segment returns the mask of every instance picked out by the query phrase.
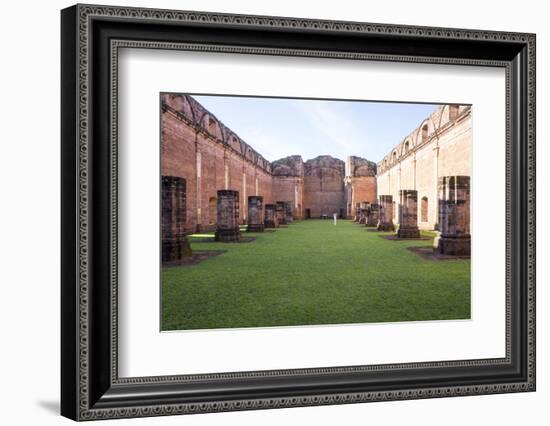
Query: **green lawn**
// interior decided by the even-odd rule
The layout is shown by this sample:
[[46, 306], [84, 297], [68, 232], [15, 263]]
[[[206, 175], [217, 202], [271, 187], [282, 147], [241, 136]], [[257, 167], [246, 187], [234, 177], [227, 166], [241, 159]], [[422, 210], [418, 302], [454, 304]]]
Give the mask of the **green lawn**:
[[409, 246], [431, 245], [432, 241], [391, 241], [380, 237], [382, 233], [368, 232], [366, 228], [349, 221], [339, 221], [335, 227], [330, 220], [307, 220], [298, 222], [274, 232], [242, 234], [256, 237], [255, 241], [247, 243], [226, 243], [204, 242], [214, 237], [207, 234], [190, 238], [193, 250], [227, 250], [224, 254], [210, 258], [196, 265], [184, 267], [165, 267], [162, 271], [162, 330], [169, 330], [349, 323], [458, 319], [470, 319], [470, 260], [452, 260], [438, 261], [426, 260], [405, 248]]

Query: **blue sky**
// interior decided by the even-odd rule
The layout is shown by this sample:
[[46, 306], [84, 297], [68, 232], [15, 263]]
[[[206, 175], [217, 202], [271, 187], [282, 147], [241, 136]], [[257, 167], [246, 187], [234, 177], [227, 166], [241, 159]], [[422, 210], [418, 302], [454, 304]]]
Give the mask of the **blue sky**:
[[243, 97], [219, 96], [193, 96], [196, 99], [219, 119], [268, 160], [272, 161], [291, 155], [301, 155], [304, 161], [320, 155], [328, 155], [345, 160], [348, 155], [355, 155], [377, 162], [415, 128], [438, 106], [429, 104], [311, 100]]

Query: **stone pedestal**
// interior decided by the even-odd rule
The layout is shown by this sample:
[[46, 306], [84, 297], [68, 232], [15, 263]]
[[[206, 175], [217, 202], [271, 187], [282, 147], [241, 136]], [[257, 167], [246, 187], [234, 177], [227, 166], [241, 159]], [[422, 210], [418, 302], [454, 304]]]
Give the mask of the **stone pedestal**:
[[366, 220], [368, 203], [364, 202], [362, 202], [361, 204], [360, 202], [359, 213], [359, 224], [361, 224], [365, 225], [366, 224]]
[[247, 219], [248, 223], [247, 232], [264, 232], [264, 221], [263, 200], [263, 196], [248, 196], [248, 215]]
[[264, 227], [267, 228], [277, 228], [279, 225], [276, 210], [277, 208], [275, 204], [266, 204], [264, 210], [265, 214], [264, 219]]
[[420, 234], [417, 222], [417, 190], [400, 190], [399, 193], [400, 197], [399, 210], [399, 228], [397, 232], [397, 238], [419, 238]]
[[215, 236], [215, 241], [227, 242], [240, 241], [239, 216], [239, 192], [234, 190], [217, 190], [217, 220]]
[[379, 219], [379, 204], [370, 204], [367, 210], [366, 224], [364, 225], [369, 226], [375, 227], [378, 225]]
[[292, 202], [290, 201], [286, 201], [284, 204], [284, 210], [286, 223], [292, 223], [293, 221], [292, 206]]
[[439, 178], [438, 182], [439, 202], [439, 223], [440, 236], [434, 242], [434, 247], [440, 254], [469, 256], [471, 252], [470, 219], [470, 176], [446, 176]]
[[354, 222], [359, 222], [360, 218], [360, 203], [356, 203], [355, 208]]
[[162, 176], [162, 228], [161, 232], [162, 236], [162, 262], [171, 262], [178, 261], [193, 254], [185, 233], [186, 211], [186, 181], [184, 178], [171, 176]]
[[287, 224], [285, 212], [285, 202], [283, 201], [277, 201], [276, 204], [276, 215], [279, 225], [283, 224]]
[[377, 227], [378, 231], [393, 231], [395, 228], [393, 222], [393, 199], [391, 195], [379, 195], [379, 221]]

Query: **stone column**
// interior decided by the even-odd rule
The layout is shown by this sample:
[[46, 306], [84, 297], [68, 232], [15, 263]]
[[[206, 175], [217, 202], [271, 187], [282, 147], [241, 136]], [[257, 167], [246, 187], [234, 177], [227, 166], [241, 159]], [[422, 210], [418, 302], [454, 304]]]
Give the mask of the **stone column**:
[[284, 209], [286, 223], [291, 223], [293, 222], [293, 218], [292, 209], [293, 209], [291, 201], [286, 201], [285, 204], [285, 211]]
[[416, 152], [414, 153], [413, 162], [413, 189], [416, 189], [416, 163], [417, 165], [416, 156]]
[[284, 224], [286, 224], [285, 207], [285, 202], [283, 201], [277, 201], [276, 204], [276, 212], [277, 218], [279, 225]]
[[438, 185], [439, 198], [438, 203], [439, 219], [438, 221], [440, 233], [439, 237], [434, 240], [435, 249], [441, 254], [452, 255], [470, 255], [471, 251], [470, 218], [470, 176], [445, 176], [439, 178]]
[[363, 224], [364, 225], [366, 224], [366, 220], [368, 203], [366, 202], [362, 202], [360, 203], [359, 212], [359, 224]]
[[400, 202], [398, 207], [399, 211], [399, 228], [397, 232], [397, 238], [419, 238], [420, 234], [417, 222], [417, 190], [399, 190]]
[[378, 231], [393, 231], [395, 228], [393, 222], [393, 200], [392, 195], [379, 195], [379, 221], [377, 227]]
[[277, 218], [276, 210], [277, 206], [274, 204], [266, 204], [265, 207], [265, 214], [264, 227], [267, 228], [277, 228], [279, 225]]
[[239, 192], [234, 190], [217, 190], [217, 220], [215, 236], [215, 241], [227, 242], [238, 241], [240, 240], [239, 217]]
[[379, 204], [374, 203], [376, 204], [370, 204], [367, 211], [367, 215], [366, 226], [370, 226], [375, 227], [378, 225], [379, 219]]
[[185, 233], [186, 211], [186, 181], [184, 178], [171, 176], [162, 176], [162, 227], [161, 231], [162, 237], [162, 262], [171, 262], [178, 261], [193, 254]]
[[248, 196], [248, 225], [247, 232], [264, 232], [264, 223], [263, 200], [263, 196]]
[[229, 163], [228, 165], [229, 159], [229, 155], [228, 155], [226, 150], [224, 148], [224, 189], [229, 189], [229, 182], [230, 177], [229, 170]]
[[198, 233], [202, 232], [203, 228], [202, 223], [202, 174], [202, 155], [200, 149], [198, 148], [198, 144], [196, 144], [196, 199], [197, 215], [196, 232]]
[[243, 168], [242, 178], [243, 186], [242, 192], [243, 198], [243, 204], [242, 208], [243, 216], [243, 224], [246, 224], [248, 207], [247, 206], [247, 201], [246, 180], [246, 174], [244, 170], [244, 165]]
[[355, 211], [354, 220], [355, 222], [359, 222], [360, 218], [360, 203], [355, 203]]
[[[439, 146], [435, 146], [433, 149], [434, 154], [433, 157], [434, 164], [433, 171], [433, 180], [434, 184], [433, 193], [433, 200], [437, 199], [438, 194], [439, 190]], [[438, 221], [439, 219], [439, 207], [438, 203], [434, 203], [433, 207], [435, 211], [434, 212], [434, 229], [440, 230]], [[430, 213], [428, 210], [428, 221], [430, 221]]]

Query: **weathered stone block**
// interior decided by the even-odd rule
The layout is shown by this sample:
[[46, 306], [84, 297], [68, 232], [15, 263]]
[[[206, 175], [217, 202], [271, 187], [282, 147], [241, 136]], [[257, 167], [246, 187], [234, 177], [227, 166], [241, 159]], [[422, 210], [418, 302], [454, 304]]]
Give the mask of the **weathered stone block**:
[[170, 176], [162, 176], [162, 231], [162, 262], [171, 262], [178, 261], [193, 254], [185, 233], [186, 211], [186, 180], [180, 177]]
[[362, 202], [360, 203], [359, 212], [359, 224], [361, 224], [365, 225], [366, 223], [367, 210], [369, 202]]
[[399, 228], [397, 232], [397, 238], [419, 238], [420, 234], [417, 221], [417, 200], [418, 194], [416, 190], [400, 190], [399, 193], [400, 197], [399, 210]]
[[215, 236], [215, 241], [227, 242], [240, 241], [239, 216], [239, 192], [234, 190], [217, 190], [217, 220]]
[[267, 228], [277, 228], [279, 227], [279, 223], [277, 217], [277, 211], [276, 213], [277, 206], [274, 204], [266, 204], [264, 209], [265, 213], [264, 222], [264, 227]]
[[263, 200], [263, 196], [248, 196], [248, 223], [247, 232], [264, 232], [264, 221]]
[[286, 222], [287, 223], [292, 223], [293, 221], [292, 206], [292, 202], [290, 201], [285, 201], [284, 204], [284, 214]]
[[470, 220], [470, 176], [445, 176], [439, 178], [438, 184], [439, 200], [439, 223], [440, 235], [434, 242], [435, 249], [441, 254], [452, 255], [470, 255], [471, 251]]
[[378, 225], [379, 219], [379, 204], [375, 203], [368, 205], [367, 213], [366, 226], [370, 226], [375, 227]]
[[355, 208], [355, 212], [354, 219], [352, 219], [356, 222], [359, 222], [360, 218], [360, 213], [359, 215], [360, 207], [360, 203], [356, 203]]
[[276, 204], [276, 215], [279, 225], [283, 224], [287, 224], [285, 212], [285, 202], [283, 201], [277, 201]]
[[392, 195], [379, 195], [379, 221], [377, 227], [378, 231], [393, 231], [395, 228], [393, 222], [393, 199]]

